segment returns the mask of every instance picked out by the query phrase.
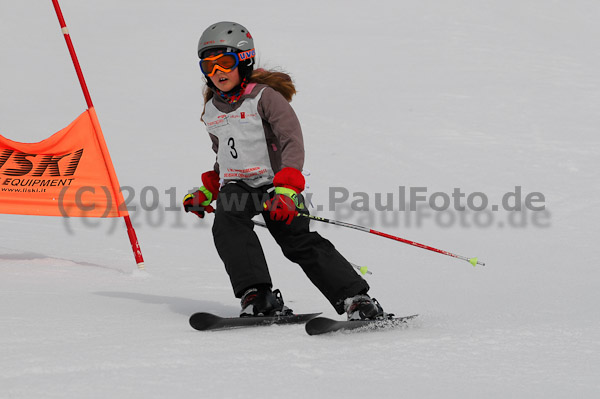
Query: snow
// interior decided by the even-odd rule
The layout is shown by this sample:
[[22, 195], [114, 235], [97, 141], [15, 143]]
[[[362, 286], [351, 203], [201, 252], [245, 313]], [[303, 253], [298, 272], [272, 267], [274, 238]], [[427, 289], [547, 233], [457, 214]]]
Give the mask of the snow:
[[[132, 187], [132, 218], [146, 262], [146, 271], [137, 271], [122, 221], [1, 215], [0, 272], [0, 397], [13, 398], [299, 397], [528, 398], [597, 397], [600, 391], [600, 326], [597, 307], [600, 299], [597, 239], [600, 233], [595, 213], [599, 205], [600, 58], [598, 51], [600, 4], [594, 1], [437, 1], [321, 2], [229, 1], [60, 1], [122, 186]], [[208, 333], [195, 332], [187, 324], [188, 315], [199, 310], [234, 316], [240, 310], [212, 242], [210, 222], [171, 210], [215, 159], [200, 121], [202, 81], [195, 52], [197, 39], [208, 23], [232, 19], [246, 25], [254, 36], [261, 66], [290, 71], [299, 91], [292, 103], [304, 127], [312, 204], [323, 206], [317, 214], [365, 226], [487, 262], [483, 267], [353, 230], [313, 223], [353, 263], [369, 266], [371, 292], [389, 312], [421, 315], [409, 328], [368, 334], [338, 334], [311, 338], [300, 325]], [[36, 142], [63, 128], [86, 108], [50, 1], [1, 2], [0, 135], [22, 142]], [[376, 212], [375, 193], [391, 193], [400, 204], [399, 188], [425, 187], [428, 193], [485, 193], [493, 205], [517, 186], [526, 194], [543, 193], [545, 211], [499, 212], [450, 211]], [[265, 230], [258, 228], [275, 282], [291, 308], [301, 312], [323, 311], [326, 316], [340, 318], [296, 266], [288, 262]], [[330, 187], [348, 189], [349, 200], [330, 211]], [[370, 211], [352, 211], [350, 205], [360, 191], [370, 196]], [[155, 210], [149, 205], [155, 198], [161, 203]]]

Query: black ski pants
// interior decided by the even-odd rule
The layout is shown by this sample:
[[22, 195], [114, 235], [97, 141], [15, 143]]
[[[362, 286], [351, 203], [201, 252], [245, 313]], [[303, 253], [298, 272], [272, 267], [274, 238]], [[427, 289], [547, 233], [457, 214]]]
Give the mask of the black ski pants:
[[[336, 249], [330, 242], [317, 233], [309, 230], [309, 219], [297, 216], [289, 226], [284, 222], [271, 220], [268, 211], [264, 211], [263, 204], [269, 197], [268, 189], [273, 186], [253, 188], [242, 182], [226, 184], [219, 192], [212, 231], [216, 248], [230, 278], [234, 293], [239, 298], [250, 288], [260, 285], [266, 285], [273, 287], [267, 264], [261, 245], [254, 229], [253, 217], [261, 213], [269, 231], [280, 247], [287, 258], [300, 266], [311, 281], [331, 303], [339, 314], [344, 313], [343, 304], [344, 299], [368, 291], [369, 287], [366, 281], [354, 271], [353, 267]], [[300, 202], [305, 200], [300, 196]], [[301, 211], [308, 214], [307, 210]]]

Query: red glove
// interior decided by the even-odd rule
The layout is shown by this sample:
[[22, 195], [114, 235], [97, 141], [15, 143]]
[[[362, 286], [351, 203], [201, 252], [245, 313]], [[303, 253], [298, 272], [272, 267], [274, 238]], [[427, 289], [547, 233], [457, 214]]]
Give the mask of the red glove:
[[210, 213], [214, 212], [214, 208], [210, 204], [209, 196], [207, 196], [205, 192], [201, 190], [206, 188], [203, 185], [200, 189], [193, 193], [188, 194], [184, 197], [183, 204], [185, 212], [191, 212], [201, 218], [203, 218], [205, 213], [206, 212]]
[[271, 220], [280, 221], [285, 221], [289, 225], [297, 214], [296, 207], [296, 202], [291, 197], [286, 194], [276, 194], [273, 198], [266, 201], [264, 205], [265, 210], [269, 210]]
[[204, 217], [205, 212], [211, 213], [214, 212], [214, 208], [209, 204], [217, 198], [219, 189], [219, 177], [215, 171], [204, 172], [202, 176], [202, 181], [204, 185], [194, 192], [186, 195], [183, 200], [183, 204], [185, 212], [191, 212], [201, 218]]
[[298, 203], [298, 199], [297, 195], [304, 190], [305, 184], [304, 176], [295, 168], [288, 167], [283, 169], [275, 175], [273, 182], [275, 189], [275, 195], [264, 203], [264, 209], [270, 211], [270, 216], [271, 220], [281, 221], [285, 221], [289, 226], [297, 214], [297, 209], [303, 209], [304, 205]]

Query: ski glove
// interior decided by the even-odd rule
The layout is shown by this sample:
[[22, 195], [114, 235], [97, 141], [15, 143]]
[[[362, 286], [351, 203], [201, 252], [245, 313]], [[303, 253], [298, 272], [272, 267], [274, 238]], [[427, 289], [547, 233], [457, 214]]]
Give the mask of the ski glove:
[[195, 192], [186, 195], [183, 200], [183, 204], [185, 212], [191, 212], [201, 218], [203, 218], [206, 212], [210, 213], [214, 212], [214, 208], [210, 204], [212, 201], [212, 194], [203, 185], [200, 189]]
[[273, 182], [275, 188], [273, 197], [264, 203], [264, 209], [269, 211], [271, 220], [280, 221], [285, 221], [288, 226], [291, 223], [297, 214], [297, 209], [303, 209], [304, 205], [298, 202], [298, 194], [304, 190], [305, 184], [304, 178], [300, 171], [294, 168], [288, 167], [283, 169], [275, 175]]
[[186, 195], [183, 200], [183, 204], [185, 212], [191, 212], [201, 218], [203, 218], [206, 212], [210, 213], [214, 212], [214, 208], [209, 204], [217, 198], [219, 189], [219, 179], [218, 174], [214, 171], [204, 172], [202, 179], [204, 185], [194, 192]]

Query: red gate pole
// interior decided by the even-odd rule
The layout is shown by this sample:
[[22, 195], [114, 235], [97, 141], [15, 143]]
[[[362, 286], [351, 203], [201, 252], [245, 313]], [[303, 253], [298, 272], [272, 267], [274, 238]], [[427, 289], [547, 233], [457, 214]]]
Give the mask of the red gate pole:
[[[85, 98], [88, 109], [93, 108], [93, 104], [77, 57], [75, 51], [72, 41], [61, 10], [59, 5], [58, 0], [52, 0], [61, 28], [63, 34], [70, 54]], [[124, 218], [127, 229], [128, 236], [130, 240], [136, 263], [139, 269], [144, 269], [144, 261], [136, 234], [128, 214]], [[114, 188], [119, 191], [119, 186]], [[107, 153], [103, 155], [106, 157]], [[105, 147], [102, 144], [101, 147]]]

